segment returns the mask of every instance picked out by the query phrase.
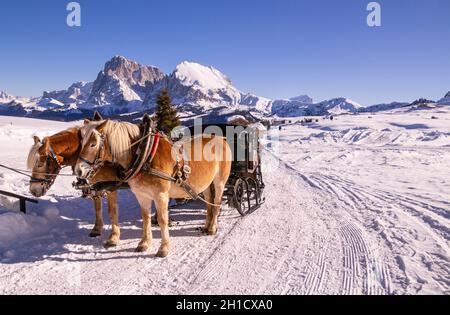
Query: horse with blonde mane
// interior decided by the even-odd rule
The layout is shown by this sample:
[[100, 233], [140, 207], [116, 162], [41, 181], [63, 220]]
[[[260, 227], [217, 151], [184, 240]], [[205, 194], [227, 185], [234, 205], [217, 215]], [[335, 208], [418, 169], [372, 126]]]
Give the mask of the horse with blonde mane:
[[[195, 138], [191, 138], [182, 144], [183, 149], [178, 148], [166, 137], [161, 137], [152, 160], [148, 162], [153, 172], [143, 171], [137, 176], [129, 180], [128, 184], [135, 195], [140, 205], [143, 222], [143, 237], [135, 251], [144, 252], [148, 250], [151, 245], [152, 239], [150, 213], [151, 203], [155, 203], [157, 210], [157, 219], [161, 232], [162, 239], [160, 248], [157, 253], [157, 257], [166, 257], [169, 253], [170, 248], [168, 203], [170, 198], [177, 199], [191, 199], [192, 195], [180, 185], [168, 179], [179, 171], [180, 161], [191, 170], [190, 175], [187, 181], [190, 188], [198, 194], [203, 193], [206, 203], [207, 216], [204, 231], [210, 235], [216, 235], [218, 228], [218, 217], [220, 213], [222, 198], [226, 184], [230, 175], [232, 158], [231, 150], [225, 138], [214, 136], [205, 135]], [[83, 142], [80, 157], [76, 164], [75, 173], [79, 178], [88, 178], [93, 173], [98, 162], [108, 162], [119, 166], [127, 172], [131, 167], [136, 155], [137, 149], [133, 144], [143, 138], [139, 126], [124, 122], [106, 120], [99, 122], [88, 122], [82, 130]], [[167, 175], [155, 175], [155, 173]]]
[[[79, 156], [81, 149], [81, 127], [74, 127], [45, 138], [41, 141], [38, 137], [34, 137], [35, 142], [28, 155], [27, 162], [28, 169], [32, 171], [32, 177], [30, 181], [30, 193], [34, 196], [39, 198], [45, 195], [54, 183], [62, 168], [66, 167], [70, 167], [74, 168]], [[120, 231], [118, 223], [117, 192], [114, 191], [107, 194], [108, 210], [112, 226], [112, 232], [109, 238], [105, 244], [105, 247], [112, 247], [118, 244], [120, 237]], [[91, 237], [100, 237], [104, 227], [102, 211], [102, 197], [93, 198], [96, 217], [94, 228], [89, 235]], [[91, 180], [92, 184], [102, 182], [117, 181], [116, 169], [111, 165], [104, 165]], [[93, 120], [103, 120], [97, 112]]]

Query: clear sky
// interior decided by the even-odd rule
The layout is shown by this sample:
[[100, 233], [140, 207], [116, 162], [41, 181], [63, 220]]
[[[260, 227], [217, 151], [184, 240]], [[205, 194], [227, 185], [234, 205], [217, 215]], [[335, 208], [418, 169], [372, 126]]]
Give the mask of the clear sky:
[[82, 11], [82, 27], [69, 29], [66, 22], [68, 0], [16, 0], [0, 2], [0, 89], [21, 96], [41, 95], [42, 91], [67, 88], [73, 81], [93, 81], [106, 61], [115, 55], [119, 54], [144, 64], [156, 65], [168, 74], [182, 61], [186, 60], [214, 66], [229, 76], [240, 90], [271, 98], [287, 98], [306, 93], [317, 101], [343, 96], [367, 105], [391, 101], [411, 101], [420, 97], [439, 99], [450, 89], [450, 0], [381, 0], [382, 14], [382, 27], [370, 29], [366, 24], [368, 0], [127, 0], [79, 0]]

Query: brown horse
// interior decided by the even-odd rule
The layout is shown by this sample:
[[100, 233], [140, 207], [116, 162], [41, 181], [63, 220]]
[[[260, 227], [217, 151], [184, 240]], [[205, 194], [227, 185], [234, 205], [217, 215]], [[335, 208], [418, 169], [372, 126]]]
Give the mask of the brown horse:
[[[218, 219], [223, 193], [231, 171], [231, 150], [225, 138], [210, 136], [201, 136], [203, 137], [192, 138], [184, 143], [184, 164], [188, 163], [192, 171], [188, 181], [189, 185], [198, 193], [203, 193], [207, 203], [207, 214], [205, 230], [209, 235], [216, 235], [218, 227]], [[75, 173], [79, 178], [87, 178], [95, 169], [97, 162], [107, 162], [119, 165], [126, 171], [130, 168], [137, 149], [131, 144], [141, 139], [141, 134], [139, 126], [127, 123], [107, 120], [102, 122], [90, 122], [82, 129], [83, 143], [80, 158], [76, 164]], [[141, 252], [147, 251], [152, 241], [150, 214], [151, 203], [155, 202], [157, 209], [157, 219], [161, 230], [162, 242], [157, 254], [158, 257], [166, 257], [170, 249], [170, 244], [168, 224], [168, 206], [169, 198], [178, 199], [187, 199], [191, 197], [184, 189], [170, 181], [143, 171], [141, 174], [128, 182], [140, 205], [143, 222], [143, 237], [136, 251]], [[177, 171], [177, 154], [174, 145], [166, 138], [162, 137], [151, 165], [152, 169], [171, 176]]]
[[[74, 127], [66, 130], [49, 137], [45, 138], [41, 141], [38, 137], [34, 137], [35, 143], [30, 150], [27, 161], [27, 166], [32, 172], [32, 178], [30, 182], [30, 192], [36, 197], [41, 197], [45, 195], [51, 187], [62, 168], [66, 167], [70, 167], [74, 168], [81, 149], [81, 134], [80, 127]], [[112, 226], [112, 232], [108, 240], [105, 244], [106, 247], [116, 246], [120, 238], [120, 231], [118, 223], [117, 192], [112, 192], [107, 195], [108, 210]], [[89, 236], [94, 237], [101, 236], [103, 229], [102, 198], [93, 198], [96, 216], [95, 225]], [[91, 183], [93, 184], [101, 182], [117, 181], [116, 170], [110, 165], [106, 165], [92, 178]], [[94, 118], [99, 119], [100, 115]]]

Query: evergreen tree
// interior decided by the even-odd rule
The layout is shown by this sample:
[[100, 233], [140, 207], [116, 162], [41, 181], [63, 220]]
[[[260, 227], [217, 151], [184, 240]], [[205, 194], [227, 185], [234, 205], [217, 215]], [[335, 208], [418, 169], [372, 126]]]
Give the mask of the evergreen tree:
[[157, 105], [155, 115], [155, 120], [157, 123], [157, 128], [161, 131], [169, 135], [175, 127], [180, 126], [180, 122], [178, 114], [176, 109], [172, 105], [172, 100], [167, 89], [163, 89], [157, 98]]

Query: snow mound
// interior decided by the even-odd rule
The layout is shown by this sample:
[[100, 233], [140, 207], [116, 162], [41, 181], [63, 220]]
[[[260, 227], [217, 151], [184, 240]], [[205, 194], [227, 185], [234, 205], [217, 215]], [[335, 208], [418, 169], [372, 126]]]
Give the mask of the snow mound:
[[45, 233], [49, 230], [49, 221], [44, 217], [26, 215], [16, 212], [8, 212], [0, 213], [0, 251], [12, 245], [12, 243], [22, 240], [29, 239]]
[[432, 131], [406, 131], [386, 129], [380, 130], [365, 128], [351, 128], [337, 131], [314, 133], [300, 140], [302, 143], [305, 142], [312, 144], [334, 144], [338, 143], [359, 145], [382, 146], [390, 145], [401, 146], [450, 146], [450, 132]]

